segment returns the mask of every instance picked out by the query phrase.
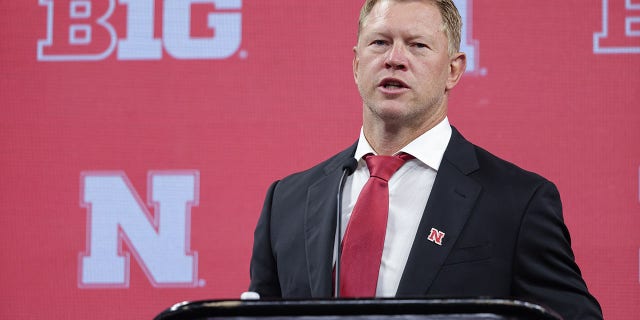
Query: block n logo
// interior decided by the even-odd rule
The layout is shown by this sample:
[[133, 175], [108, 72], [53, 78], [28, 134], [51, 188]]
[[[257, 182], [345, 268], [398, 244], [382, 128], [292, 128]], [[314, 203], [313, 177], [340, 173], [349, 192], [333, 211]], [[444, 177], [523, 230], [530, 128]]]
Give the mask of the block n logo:
[[640, 0], [602, 0], [602, 31], [593, 34], [593, 52], [599, 54], [640, 54]]
[[455, 0], [454, 2], [460, 14], [463, 21], [463, 26], [461, 32], [461, 36], [460, 51], [465, 52], [467, 57], [466, 73], [469, 74], [485, 75], [487, 71], [486, 69], [480, 67], [479, 60], [480, 60], [479, 53], [479, 41], [472, 38], [473, 22], [473, 0]]
[[445, 235], [445, 233], [438, 230], [434, 228], [431, 228], [430, 233], [428, 237], [428, 240], [436, 244], [441, 245], [442, 245], [442, 242]]
[[[148, 178], [148, 206], [154, 208], [153, 217], [133, 188], [124, 172], [82, 172], [81, 177], [81, 206], [87, 208], [87, 250], [79, 255], [79, 288], [110, 287], [129, 287], [130, 257], [131, 252], [153, 286], [158, 287], [192, 287], [198, 285], [197, 272], [197, 252], [190, 250], [190, 207], [198, 205], [199, 175], [198, 171], [162, 171], [150, 172]], [[123, 252], [123, 242], [126, 242], [129, 252]]]

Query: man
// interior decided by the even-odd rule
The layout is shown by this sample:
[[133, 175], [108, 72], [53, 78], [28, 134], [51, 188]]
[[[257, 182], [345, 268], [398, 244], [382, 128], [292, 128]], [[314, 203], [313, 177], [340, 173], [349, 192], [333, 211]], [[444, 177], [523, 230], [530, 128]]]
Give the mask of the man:
[[[368, 0], [362, 8], [353, 63], [354, 78], [363, 101], [363, 127], [357, 143], [319, 165], [276, 182], [269, 189], [261, 216], [256, 227], [251, 269], [250, 289], [265, 297], [302, 298], [332, 297], [334, 271], [341, 277], [340, 293], [345, 296], [417, 297], [464, 297], [485, 296], [518, 298], [549, 306], [567, 319], [602, 319], [600, 306], [588, 292], [572, 253], [568, 231], [563, 222], [559, 194], [551, 182], [500, 159], [466, 141], [457, 130], [450, 126], [447, 117], [448, 95], [461, 78], [466, 66], [465, 54], [459, 51], [461, 20], [452, 0]], [[342, 262], [335, 267], [336, 229], [336, 195], [343, 168], [351, 157], [358, 161], [355, 171], [346, 181], [342, 203]], [[389, 177], [378, 173], [381, 161], [395, 164]], [[382, 228], [382, 237], [372, 230]]]

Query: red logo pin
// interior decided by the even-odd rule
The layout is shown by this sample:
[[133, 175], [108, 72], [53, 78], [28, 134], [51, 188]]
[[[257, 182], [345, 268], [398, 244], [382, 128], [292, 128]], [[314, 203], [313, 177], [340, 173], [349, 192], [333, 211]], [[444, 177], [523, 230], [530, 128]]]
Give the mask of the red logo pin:
[[442, 241], [445, 235], [445, 233], [438, 230], [434, 228], [431, 228], [430, 233], [428, 237], [428, 240], [435, 243], [439, 245], [442, 245]]

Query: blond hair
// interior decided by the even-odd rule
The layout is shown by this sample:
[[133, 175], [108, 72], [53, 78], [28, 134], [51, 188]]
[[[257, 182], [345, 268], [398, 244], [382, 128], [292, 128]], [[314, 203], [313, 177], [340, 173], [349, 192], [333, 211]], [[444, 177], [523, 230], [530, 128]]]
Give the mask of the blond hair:
[[[452, 56], [460, 50], [461, 33], [462, 25], [462, 19], [453, 1], [454, 0], [422, 0], [424, 1], [428, 1], [436, 5], [440, 11], [443, 22], [442, 29], [447, 37], [448, 41], [448, 47], [449, 55]], [[366, 18], [369, 15], [373, 8], [381, 0], [366, 0], [361, 10], [358, 23], [358, 38]], [[404, 1], [402, 0], [393, 0], [396, 1]]]

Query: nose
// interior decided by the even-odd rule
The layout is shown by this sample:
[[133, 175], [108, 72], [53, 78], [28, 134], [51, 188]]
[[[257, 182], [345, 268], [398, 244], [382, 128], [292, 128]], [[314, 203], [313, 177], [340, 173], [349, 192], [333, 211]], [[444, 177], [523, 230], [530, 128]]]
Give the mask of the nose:
[[388, 52], [387, 56], [385, 60], [385, 66], [388, 68], [398, 70], [402, 70], [406, 69], [407, 62], [407, 58], [404, 46], [399, 43], [394, 43]]

